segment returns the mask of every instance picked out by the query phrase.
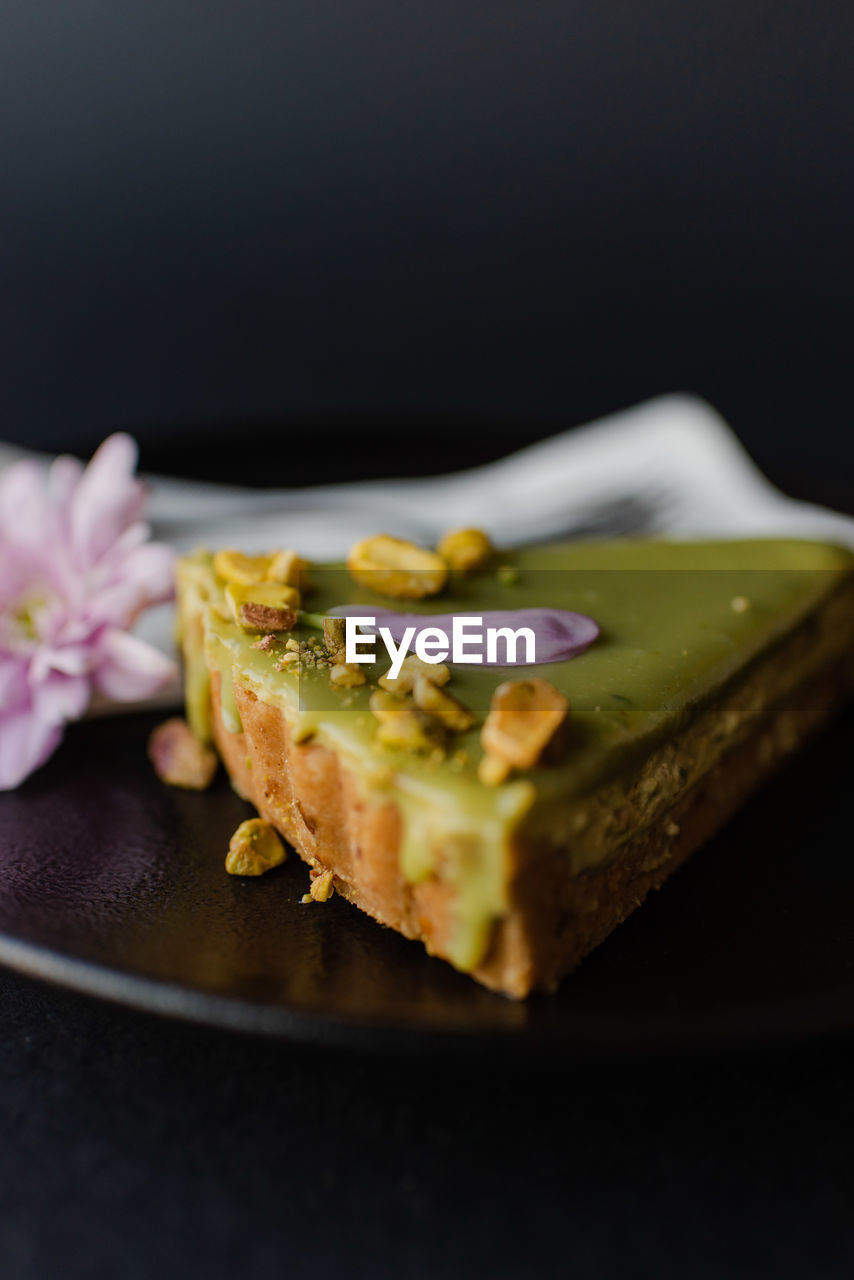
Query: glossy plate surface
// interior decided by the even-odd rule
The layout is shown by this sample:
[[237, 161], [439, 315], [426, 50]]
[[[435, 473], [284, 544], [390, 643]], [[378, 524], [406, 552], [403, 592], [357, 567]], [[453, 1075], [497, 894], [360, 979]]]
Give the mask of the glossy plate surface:
[[252, 881], [228, 877], [222, 868], [229, 835], [250, 811], [221, 776], [208, 794], [183, 793], [160, 785], [148, 765], [145, 748], [152, 717], [135, 716], [77, 725], [56, 757], [18, 792], [0, 796], [0, 961], [27, 973], [124, 1003], [182, 1018], [305, 1041], [388, 1049], [557, 1052], [573, 1056], [638, 1053], [651, 1049], [748, 1043], [771, 1037], [797, 1038], [854, 1027], [854, 874], [850, 830], [850, 778], [854, 717], [850, 710], [780, 774], [721, 835], [690, 861], [567, 980], [557, 995], [517, 1004], [491, 994], [336, 897], [326, 904], [300, 905], [309, 873], [294, 853], [284, 867]]

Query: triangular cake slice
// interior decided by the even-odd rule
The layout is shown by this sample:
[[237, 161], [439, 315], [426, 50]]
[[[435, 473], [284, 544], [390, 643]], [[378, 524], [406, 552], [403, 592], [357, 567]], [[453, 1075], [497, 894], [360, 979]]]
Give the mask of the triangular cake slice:
[[[339, 565], [305, 567], [292, 553], [246, 561], [235, 553], [186, 557], [179, 566], [179, 603], [189, 719], [198, 736], [212, 738], [237, 789], [287, 838], [305, 860], [357, 906], [493, 988], [517, 997], [554, 985], [727, 819], [774, 769], [841, 705], [854, 684], [854, 559], [847, 551], [816, 542], [767, 541], [688, 543], [641, 541], [559, 544], [471, 557], [469, 567], [453, 569], [419, 599], [417, 586], [400, 599], [401, 582], [382, 581], [383, 594]], [[354, 605], [424, 614], [479, 616], [485, 611], [543, 608], [571, 611], [596, 620], [599, 637], [577, 656], [527, 668], [452, 664], [447, 685], [410, 673], [397, 687], [382, 678], [390, 659], [356, 667], [338, 649], [341, 623], [321, 625], [334, 611]], [[501, 759], [501, 737], [483, 732], [500, 684], [542, 680], [568, 714], [533, 762]], [[257, 592], [253, 612], [253, 581], [283, 584], [283, 594]]]

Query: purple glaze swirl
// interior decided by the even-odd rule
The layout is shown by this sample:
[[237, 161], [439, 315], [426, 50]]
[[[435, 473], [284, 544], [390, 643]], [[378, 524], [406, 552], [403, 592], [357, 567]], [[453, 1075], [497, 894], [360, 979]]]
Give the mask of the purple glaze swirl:
[[[374, 617], [376, 626], [372, 629], [364, 625], [361, 630], [377, 632], [381, 626], [387, 628], [395, 643], [400, 643], [407, 628], [414, 627], [417, 633], [427, 628], [439, 628], [451, 637], [454, 617], [481, 619], [484, 637], [488, 628], [529, 628], [535, 633], [536, 665], [570, 660], [584, 652], [600, 634], [598, 624], [589, 616], [575, 612], [551, 608], [530, 608], [451, 614], [407, 614], [370, 605], [355, 604], [336, 607], [330, 613], [340, 617]], [[522, 661], [515, 663], [497, 660], [488, 663], [484, 647], [482, 665], [499, 667], [529, 665]], [[497, 651], [507, 657], [506, 645]]]

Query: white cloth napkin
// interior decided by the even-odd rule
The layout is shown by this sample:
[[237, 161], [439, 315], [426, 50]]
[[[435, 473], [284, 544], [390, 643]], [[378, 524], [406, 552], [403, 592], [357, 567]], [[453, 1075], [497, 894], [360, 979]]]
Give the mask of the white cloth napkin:
[[[688, 396], [666, 396], [530, 446], [499, 461], [470, 470], [428, 479], [393, 480], [263, 491], [150, 476], [152, 535], [183, 552], [199, 546], [236, 546], [251, 552], [289, 544], [310, 558], [340, 558], [356, 538], [381, 531], [431, 544], [449, 527], [481, 526], [505, 547], [558, 537], [655, 535], [687, 537], [794, 536], [840, 542], [854, 548], [854, 519], [786, 497], [764, 478], [721, 417], [704, 402]], [[166, 652], [172, 652], [171, 609], [153, 609], [140, 620], [137, 632]], [[25, 452], [0, 444], [0, 468]], [[177, 684], [158, 699], [158, 705], [173, 705], [181, 696]]]

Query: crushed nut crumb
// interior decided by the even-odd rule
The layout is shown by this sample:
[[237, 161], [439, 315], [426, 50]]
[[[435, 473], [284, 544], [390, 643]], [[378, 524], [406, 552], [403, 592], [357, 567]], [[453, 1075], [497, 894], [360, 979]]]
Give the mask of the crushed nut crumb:
[[387, 675], [381, 676], [378, 682], [381, 688], [400, 696], [412, 692], [416, 678], [422, 676], [436, 686], [443, 687], [450, 680], [450, 668], [444, 663], [433, 664], [427, 663], [412, 653], [403, 660], [398, 676], [393, 679]]
[[231, 837], [225, 864], [226, 871], [231, 875], [258, 876], [286, 861], [287, 851], [276, 829], [266, 820], [257, 818], [243, 821]]
[[497, 786], [504, 782], [511, 772], [511, 767], [508, 763], [488, 754], [483, 756], [478, 766], [478, 778], [484, 785], [492, 787]]
[[310, 868], [310, 888], [308, 893], [302, 896], [301, 903], [320, 902], [327, 902], [334, 892], [334, 873], [330, 870], [323, 870], [316, 868]]
[[215, 752], [196, 737], [185, 720], [175, 716], [153, 730], [148, 741], [148, 754], [158, 777], [167, 784], [187, 789], [203, 790], [210, 786], [217, 769], [218, 758]]
[[362, 685], [367, 681], [365, 675], [358, 665], [338, 662], [332, 665], [330, 672], [330, 681], [335, 687], [350, 688]]
[[416, 705], [423, 711], [435, 717], [448, 728], [455, 732], [464, 732], [474, 725], [474, 715], [464, 704], [452, 695], [429, 680], [427, 676], [420, 674], [415, 677], [413, 688], [413, 697]]
[[377, 732], [377, 739], [383, 746], [419, 753], [430, 753], [445, 746], [445, 729], [436, 719], [413, 706], [402, 705], [392, 713], [384, 715], [380, 722]]
[[[320, 638], [310, 637], [298, 642], [294, 637], [290, 637], [285, 643], [285, 652], [277, 665], [280, 670], [298, 661], [302, 667], [322, 669], [338, 666], [350, 666], [339, 662], [339, 654], [331, 653]], [[353, 680], [354, 685], [365, 681]]]
[[481, 733], [481, 741], [487, 756], [496, 757], [514, 768], [527, 769], [535, 765], [565, 720], [569, 709], [568, 700], [551, 684], [537, 676], [526, 680], [503, 682], [494, 692], [488, 714]]
[[385, 690], [377, 689], [371, 693], [369, 701], [369, 709], [376, 719], [382, 721], [396, 714], [401, 708], [401, 700]]

